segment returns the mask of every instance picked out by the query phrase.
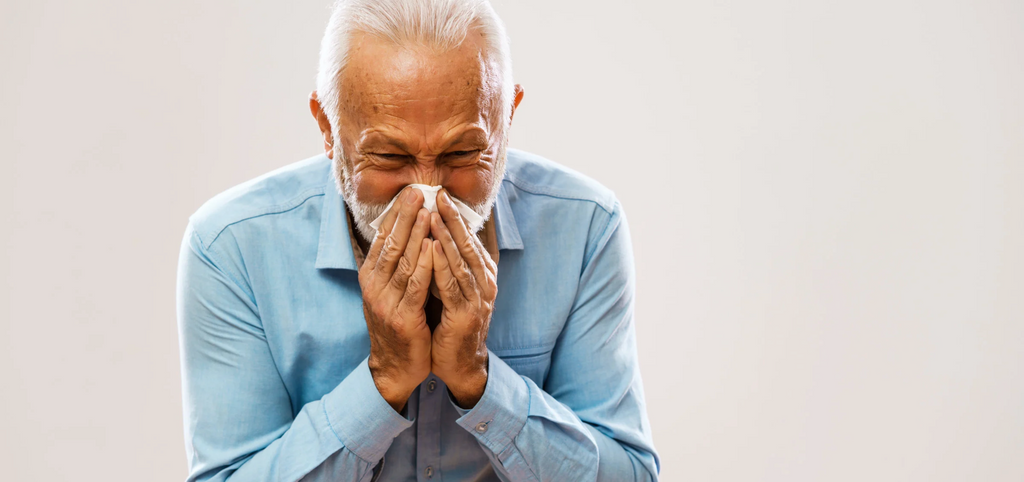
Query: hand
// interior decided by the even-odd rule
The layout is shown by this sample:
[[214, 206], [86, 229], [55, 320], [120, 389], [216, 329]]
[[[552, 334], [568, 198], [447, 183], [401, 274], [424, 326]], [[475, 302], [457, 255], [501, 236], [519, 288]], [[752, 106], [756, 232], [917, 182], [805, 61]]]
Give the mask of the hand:
[[426, 237], [429, 230], [429, 211], [422, 209], [423, 194], [415, 189], [406, 189], [398, 202], [393, 205], [378, 231], [377, 235], [359, 272], [359, 282], [362, 290], [364, 315], [367, 323], [371, 347], [368, 362], [376, 387], [386, 401], [397, 411], [401, 411], [412, 392], [429, 374], [431, 367], [431, 333], [426, 321], [424, 307], [430, 284], [432, 272], [431, 242]]
[[446, 191], [442, 189], [438, 196], [438, 213], [431, 213], [430, 229], [433, 239], [432, 257], [434, 278], [443, 304], [441, 319], [433, 334], [431, 350], [432, 372], [446, 383], [459, 405], [464, 408], [471, 408], [480, 400], [486, 385], [488, 356], [486, 340], [497, 291], [497, 266], [477, 237], [470, 233]]

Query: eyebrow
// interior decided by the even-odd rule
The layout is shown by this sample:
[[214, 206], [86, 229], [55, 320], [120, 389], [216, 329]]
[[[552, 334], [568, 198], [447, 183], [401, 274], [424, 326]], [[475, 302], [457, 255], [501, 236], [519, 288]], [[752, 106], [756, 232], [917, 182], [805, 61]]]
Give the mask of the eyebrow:
[[375, 145], [382, 143], [393, 145], [407, 152], [409, 151], [408, 145], [401, 140], [390, 136], [376, 129], [370, 132], [365, 134], [360, 137], [358, 145], [360, 149], [365, 148], [366, 144]]
[[449, 147], [464, 142], [468, 142], [481, 145], [482, 146], [487, 144], [487, 136], [483, 129], [477, 127], [466, 130], [448, 144]]
[[[359, 147], [364, 149], [366, 145], [379, 145], [380, 143], [389, 144], [408, 152], [410, 148], [405, 142], [398, 138], [388, 135], [380, 130], [374, 130], [362, 136], [359, 142]], [[478, 145], [482, 148], [487, 144], [487, 135], [480, 127], [475, 127], [466, 130], [446, 144], [446, 150], [460, 143], [466, 142]]]

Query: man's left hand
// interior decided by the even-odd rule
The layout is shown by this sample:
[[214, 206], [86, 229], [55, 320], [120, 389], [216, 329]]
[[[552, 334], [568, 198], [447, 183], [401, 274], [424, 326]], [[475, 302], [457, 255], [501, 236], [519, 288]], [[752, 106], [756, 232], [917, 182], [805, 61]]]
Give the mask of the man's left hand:
[[488, 357], [486, 338], [497, 292], [497, 266], [477, 237], [470, 233], [446, 191], [438, 192], [438, 213], [431, 213], [432, 252], [434, 277], [443, 307], [440, 321], [432, 336], [432, 372], [445, 382], [458, 404], [464, 408], [472, 408], [482, 396], [486, 385]]

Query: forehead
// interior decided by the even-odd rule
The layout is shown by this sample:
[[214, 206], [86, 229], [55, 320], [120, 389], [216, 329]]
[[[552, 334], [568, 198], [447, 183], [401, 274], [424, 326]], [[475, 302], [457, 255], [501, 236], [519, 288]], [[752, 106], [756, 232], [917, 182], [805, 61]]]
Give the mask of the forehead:
[[484, 43], [479, 33], [472, 30], [459, 47], [446, 51], [439, 51], [430, 47], [413, 43], [401, 45], [390, 40], [357, 31], [351, 39], [349, 57], [342, 80], [341, 109], [357, 116], [359, 124], [371, 124], [377, 122], [399, 122], [429, 125], [441, 124], [459, 119], [480, 118], [486, 121], [499, 96], [500, 88], [497, 65], [489, 60], [483, 49]]

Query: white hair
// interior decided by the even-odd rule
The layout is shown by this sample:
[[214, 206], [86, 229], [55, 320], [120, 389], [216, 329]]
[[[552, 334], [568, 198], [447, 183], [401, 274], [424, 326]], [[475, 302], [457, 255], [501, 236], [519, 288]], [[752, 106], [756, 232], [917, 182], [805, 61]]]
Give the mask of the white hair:
[[484, 39], [486, 55], [498, 64], [501, 83], [499, 104], [501, 108], [499, 115], [501, 132], [507, 130], [510, 120], [514, 91], [509, 44], [504, 25], [487, 0], [338, 0], [335, 4], [321, 44], [317, 81], [318, 97], [336, 137], [340, 115], [339, 106], [342, 73], [348, 60], [350, 38], [354, 32], [362, 32], [388, 39], [398, 44], [415, 43], [445, 51], [460, 47], [470, 28], [476, 28]]
[[484, 218], [488, 218], [503, 175], [514, 92], [509, 43], [503, 24], [487, 0], [338, 0], [335, 4], [321, 44], [317, 82], [317, 93], [319, 101], [330, 122], [334, 139], [332, 173], [338, 188], [352, 212], [357, 232], [366, 240], [372, 240], [376, 232], [368, 224], [385, 210], [386, 204], [364, 203], [358, 199], [348, 177], [349, 166], [339, 140], [340, 96], [342, 75], [347, 62], [351, 37], [354, 32], [362, 32], [388, 39], [398, 44], [414, 43], [445, 51], [460, 47], [471, 27], [477, 29], [484, 41], [484, 54], [499, 67], [500, 85], [496, 126], [500, 137], [495, 175], [498, 180], [484, 203], [469, 206]]

